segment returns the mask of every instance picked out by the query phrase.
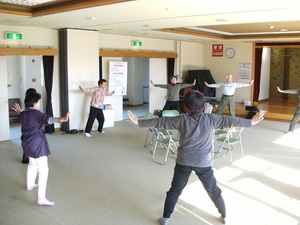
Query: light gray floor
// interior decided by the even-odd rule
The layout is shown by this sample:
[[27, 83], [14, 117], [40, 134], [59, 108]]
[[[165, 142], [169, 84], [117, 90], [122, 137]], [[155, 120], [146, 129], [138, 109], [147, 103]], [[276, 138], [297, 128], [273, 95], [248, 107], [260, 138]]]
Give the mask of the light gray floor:
[[142, 104], [144, 105], [136, 106], [128, 106], [124, 105], [123, 110], [123, 120], [124, 120], [128, 119], [128, 115], [127, 114], [128, 110], [130, 110], [136, 115], [139, 117], [143, 117], [145, 114], [149, 112], [149, 104]]
[[[79, 134], [71, 135], [58, 133], [47, 135], [52, 153], [49, 159], [49, 176], [47, 194], [48, 199], [56, 202], [54, 207], [44, 207], [36, 205], [37, 189], [30, 192], [25, 190], [25, 179], [27, 166], [20, 163], [22, 152], [19, 138], [8, 141], [0, 142], [0, 225], [7, 225], [55, 225], [99, 225], [114, 224], [131, 225], [135, 224], [152, 225], [158, 224], [157, 219], [162, 213], [165, 194], [170, 186], [174, 165], [174, 159], [169, 158], [166, 165], [162, 166], [152, 162], [149, 149], [143, 147], [146, 129], [138, 128], [128, 120], [124, 120], [115, 123], [115, 127], [106, 129], [106, 134], [91, 133], [93, 137], [89, 138]], [[265, 121], [249, 129], [245, 129], [243, 133], [243, 141], [245, 156], [240, 159], [238, 150], [234, 151], [235, 164], [231, 164], [227, 156], [217, 159], [214, 164], [215, 174], [222, 189], [228, 212], [227, 224], [236, 225], [299, 225], [300, 217], [300, 178], [299, 163], [300, 159], [299, 130], [291, 134], [284, 134], [290, 123], [282, 122]], [[170, 221], [170, 225], [219, 225], [218, 214], [214, 206], [208, 198], [196, 176], [192, 174], [190, 180], [180, 198]]]

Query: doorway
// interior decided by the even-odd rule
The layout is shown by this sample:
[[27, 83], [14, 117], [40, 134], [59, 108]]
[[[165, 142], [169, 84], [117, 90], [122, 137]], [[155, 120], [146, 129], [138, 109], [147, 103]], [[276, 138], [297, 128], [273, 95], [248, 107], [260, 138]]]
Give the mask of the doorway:
[[[8, 100], [16, 98], [20, 100], [21, 107], [24, 107], [24, 103], [25, 93], [28, 88], [33, 88], [35, 89], [44, 96], [43, 89], [43, 73], [42, 56], [6, 56], [6, 64], [8, 73], [7, 84], [7, 88]], [[21, 134], [21, 126], [20, 121], [16, 118], [9, 118], [9, 140], [20, 138]], [[41, 99], [41, 111], [43, 111], [43, 104], [43, 99]]]
[[123, 103], [123, 120], [128, 119], [127, 111], [130, 110], [136, 115], [140, 117], [144, 116], [149, 110], [149, 58], [137, 58], [132, 57], [128, 58], [124, 58], [121, 60], [128, 63], [127, 86], [127, 94], [123, 96], [123, 102], [124, 99], [128, 100]]

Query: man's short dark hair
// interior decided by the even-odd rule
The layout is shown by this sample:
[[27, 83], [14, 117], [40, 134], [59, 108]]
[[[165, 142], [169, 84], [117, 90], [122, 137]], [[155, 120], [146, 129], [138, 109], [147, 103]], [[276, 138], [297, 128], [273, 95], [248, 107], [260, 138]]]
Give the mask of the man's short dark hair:
[[184, 99], [185, 106], [191, 111], [191, 114], [200, 113], [202, 113], [204, 108], [205, 100], [204, 96], [201, 92], [197, 90], [193, 90], [186, 93]]
[[26, 108], [33, 107], [35, 102], [36, 104], [41, 98], [41, 94], [37, 93], [30, 93], [26, 95], [24, 103], [25, 103], [25, 106]]
[[105, 80], [107, 79], [100, 79], [98, 82], [98, 86], [103, 83], [108, 81]]

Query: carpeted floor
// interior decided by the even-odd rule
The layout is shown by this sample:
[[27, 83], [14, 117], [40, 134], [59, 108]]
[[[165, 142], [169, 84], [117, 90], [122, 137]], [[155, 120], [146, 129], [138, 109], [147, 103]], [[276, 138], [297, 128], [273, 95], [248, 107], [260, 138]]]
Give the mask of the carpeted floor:
[[[115, 127], [105, 129], [106, 134], [91, 133], [93, 137], [87, 138], [81, 134], [72, 135], [57, 133], [47, 135], [52, 153], [49, 159], [49, 176], [47, 190], [47, 198], [56, 204], [51, 207], [40, 206], [36, 205], [37, 189], [29, 192], [25, 190], [25, 179], [27, 166], [21, 163], [22, 150], [19, 138], [8, 141], [0, 142], [0, 225], [7, 225], [116, 225], [158, 225], [157, 218], [162, 215], [163, 205], [166, 192], [170, 186], [174, 165], [174, 159], [170, 158], [164, 166], [158, 165], [151, 160], [150, 150], [143, 147], [147, 130], [137, 127], [128, 120], [124, 120], [115, 123]], [[245, 157], [239, 158], [240, 153], [236, 150], [233, 152], [235, 163], [231, 164], [228, 156], [217, 159], [214, 164], [215, 174], [222, 189], [228, 212], [227, 224], [236, 225], [299, 225], [300, 217], [299, 211], [300, 205], [300, 197], [299, 192], [300, 184], [299, 159], [300, 161], [299, 129], [290, 134], [284, 134], [290, 124], [285, 122], [263, 121], [258, 125], [243, 131], [243, 142]], [[190, 180], [179, 200], [170, 221], [170, 225], [216, 225], [220, 224], [217, 211], [207, 196], [196, 176], [192, 174]]]

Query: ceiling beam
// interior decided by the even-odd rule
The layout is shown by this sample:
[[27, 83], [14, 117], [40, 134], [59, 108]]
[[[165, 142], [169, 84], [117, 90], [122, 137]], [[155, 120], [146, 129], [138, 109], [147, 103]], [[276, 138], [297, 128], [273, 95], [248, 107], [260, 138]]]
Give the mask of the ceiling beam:
[[103, 57], [127, 57], [146, 58], [178, 58], [178, 53], [166, 52], [155, 52], [139, 51], [121, 50], [108, 50], [100, 49], [99, 51], [99, 55]]
[[12, 55], [27, 55], [31, 56], [36, 55], [44, 55], [53, 56], [57, 55], [57, 49], [47, 48], [14, 48], [4, 47], [0, 47], [0, 54], [1, 56]]

